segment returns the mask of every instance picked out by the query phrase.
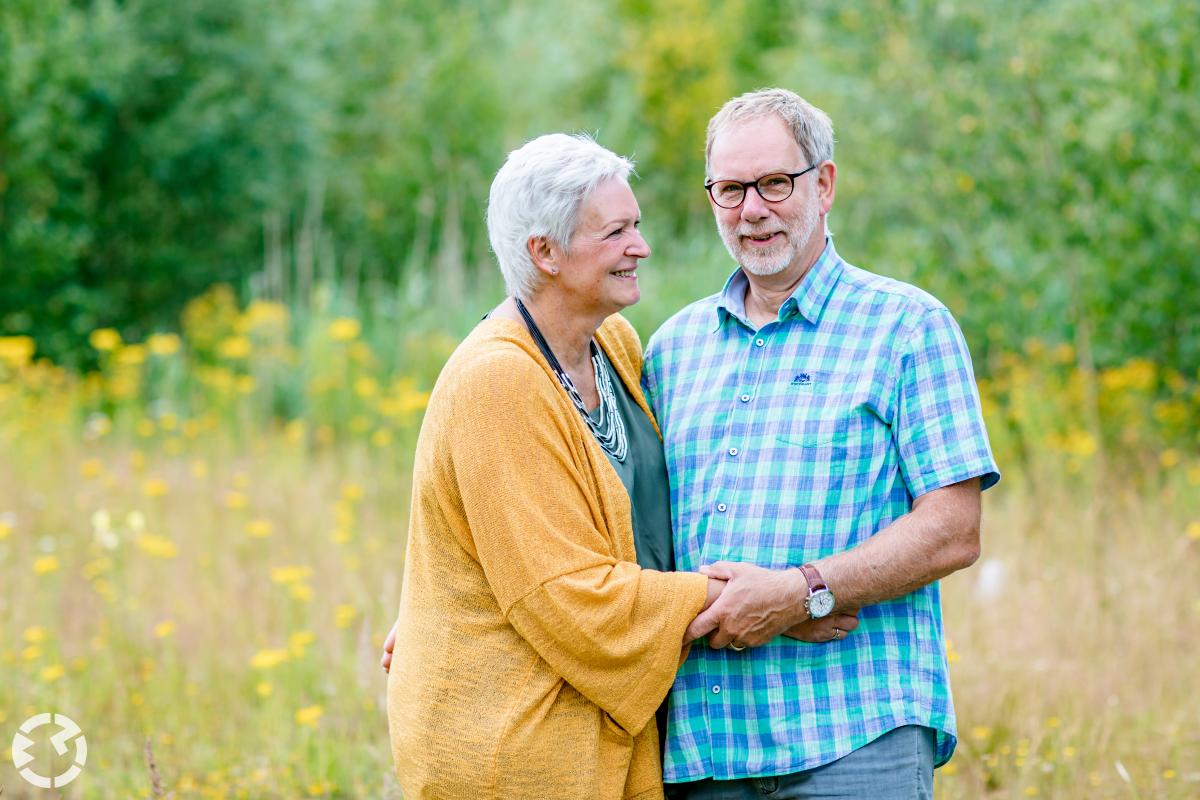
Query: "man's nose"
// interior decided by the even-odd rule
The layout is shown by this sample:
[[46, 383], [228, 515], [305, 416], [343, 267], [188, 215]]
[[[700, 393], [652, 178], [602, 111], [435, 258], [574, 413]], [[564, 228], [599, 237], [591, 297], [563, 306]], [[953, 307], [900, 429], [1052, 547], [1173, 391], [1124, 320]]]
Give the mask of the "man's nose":
[[767, 217], [770, 213], [768, 205], [758, 192], [753, 186], [746, 190], [745, 197], [741, 207], [740, 214], [741, 219], [745, 221], [750, 222], [761, 220]]

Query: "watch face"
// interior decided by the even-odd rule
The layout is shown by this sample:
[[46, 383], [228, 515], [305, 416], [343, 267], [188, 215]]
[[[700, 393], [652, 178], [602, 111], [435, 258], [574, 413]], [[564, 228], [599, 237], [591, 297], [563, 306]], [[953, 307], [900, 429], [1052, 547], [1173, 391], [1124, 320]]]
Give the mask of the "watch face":
[[833, 609], [835, 602], [833, 595], [829, 590], [820, 590], [812, 594], [808, 599], [808, 608], [810, 617], [814, 619], [821, 618], [828, 615]]

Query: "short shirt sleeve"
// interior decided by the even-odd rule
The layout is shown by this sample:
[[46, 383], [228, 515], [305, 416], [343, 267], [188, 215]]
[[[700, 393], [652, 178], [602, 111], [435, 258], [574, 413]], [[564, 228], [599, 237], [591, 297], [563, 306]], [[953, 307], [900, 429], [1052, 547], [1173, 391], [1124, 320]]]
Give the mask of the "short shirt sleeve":
[[975, 477], [980, 477], [982, 490], [999, 482], [1000, 474], [991, 450], [984, 422], [970, 355], [960, 328], [948, 310], [941, 306], [925, 311], [914, 328], [900, 357], [896, 388], [896, 413], [892, 430], [900, 456], [900, 469], [910, 494], [915, 498], [935, 489]]
[[657, 334], [652, 337], [645, 350], [641, 381], [642, 390], [648, 405], [661, 425], [663, 420], [659, 405], [660, 397], [660, 384], [659, 375], [660, 367], [659, 344]]

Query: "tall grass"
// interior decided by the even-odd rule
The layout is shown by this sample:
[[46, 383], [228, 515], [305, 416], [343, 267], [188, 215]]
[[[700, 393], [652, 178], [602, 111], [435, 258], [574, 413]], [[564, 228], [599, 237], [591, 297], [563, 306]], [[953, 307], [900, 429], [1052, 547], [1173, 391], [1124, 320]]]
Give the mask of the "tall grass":
[[[230, 290], [217, 288], [190, 304], [178, 335], [164, 334], [134, 344], [103, 328], [90, 334], [101, 368], [78, 376], [36, 359], [30, 342], [16, 336], [0, 342], [0, 741], [33, 712], [52, 710], [72, 716], [89, 738], [89, 762], [69, 797], [151, 796], [202, 797], [394, 797], [378, 649], [395, 613], [403, 565], [411, 453], [428, 390], [457, 337], [498, 297], [498, 287], [478, 286], [447, 320], [396, 296], [373, 304], [322, 288], [304, 308], [267, 300], [240, 306]], [[1200, 452], [1196, 438], [1200, 394], [1193, 379], [1144, 360], [1095, 374], [1080, 370], [1072, 350], [1031, 340], [989, 364], [980, 390], [1005, 481], [985, 496], [984, 557], [978, 566], [945, 581], [945, 608], [961, 736], [958, 755], [937, 777], [939, 797], [1194, 797], [1200, 794], [1200, 704], [1195, 698], [1195, 665], [1200, 662]], [[642, 270], [647, 302], [630, 311], [644, 336], [672, 310], [666, 300], [720, 285], [722, 267], [697, 250], [693, 270]], [[35, 796], [16, 774], [5, 746], [0, 767], [6, 797]]]

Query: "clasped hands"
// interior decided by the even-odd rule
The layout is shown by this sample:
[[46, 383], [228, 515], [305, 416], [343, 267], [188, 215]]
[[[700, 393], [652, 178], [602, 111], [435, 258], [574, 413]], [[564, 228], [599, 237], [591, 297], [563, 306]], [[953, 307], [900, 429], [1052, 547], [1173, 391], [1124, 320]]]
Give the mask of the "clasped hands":
[[823, 618], [814, 620], [808, 617], [804, 604], [808, 585], [799, 569], [772, 570], [746, 563], [720, 561], [699, 570], [710, 579], [710, 600], [687, 628], [684, 639], [685, 645], [707, 635], [709, 647], [718, 649], [731, 645], [736, 649], [762, 646], [779, 634], [810, 643], [822, 643], [845, 637], [858, 626], [858, 609], [839, 610]]

